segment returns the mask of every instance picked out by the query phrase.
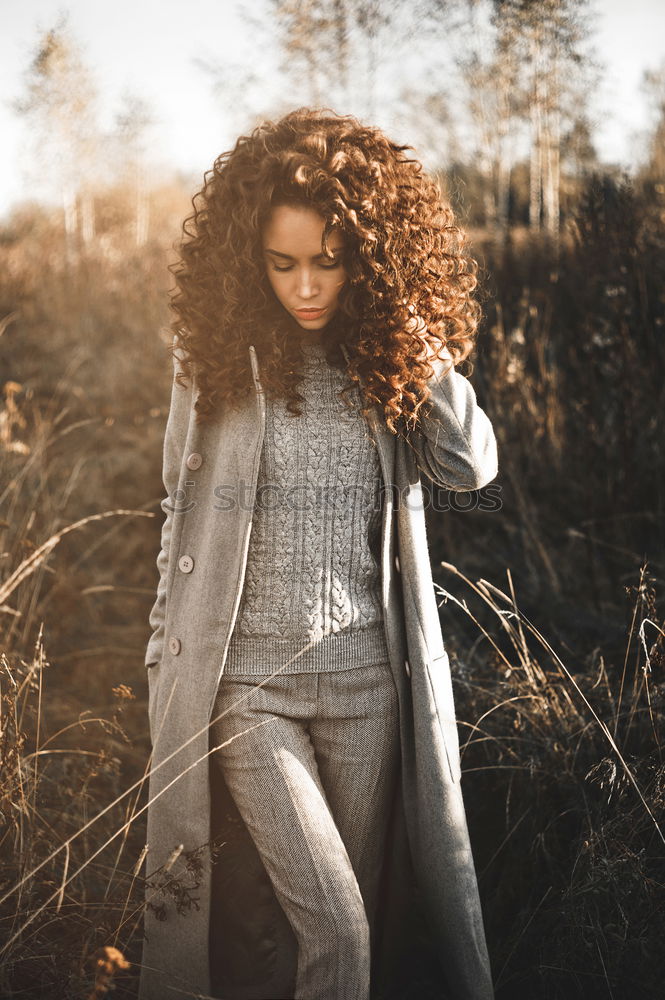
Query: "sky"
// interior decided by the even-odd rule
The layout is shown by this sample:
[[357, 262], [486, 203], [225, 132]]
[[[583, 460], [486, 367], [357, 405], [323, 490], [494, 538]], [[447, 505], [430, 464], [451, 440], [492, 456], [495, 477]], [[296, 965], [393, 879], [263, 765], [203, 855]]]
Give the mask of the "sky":
[[[195, 61], [202, 58], [220, 67], [241, 63], [249, 75], [257, 64], [275, 57], [256, 41], [258, 33], [240, 16], [240, 7], [258, 13], [258, 7], [246, 0], [242, 5], [229, 0], [101, 0], [0, 0], [0, 131], [2, 151], [0, 158], [0, 215], [5, 217], [12, 205], [29, 196], [31, 190], [22, 165], [25, 159], [25, 126], [11, 105], [23, 92], [25, 72], [30, 63], [38, 34], [54, 26], [60, 13], [69, 12], [68, 24], [100, 84], [102, 125], [110, 128], [124, 92], [134, 92], [150, 103], [158, 119], [153, 130], [154, 153], [161, 162], [198, 178], [237, 134], [238, 108], [227, 108], [213, 92], [209, 75]], [[640, 150], [639, 136], [648, 125], [648, 110], [640, 85], [644, 68], [657, 68], [665, 59], [665, 2], [657, 0], [592, 0], [595, 25], [594, 43], [597, 56], [606, 66], [602, 79], [593, 97], [592, 110], [597, 126], [595, 141], [601, 160], [632, 168]]]

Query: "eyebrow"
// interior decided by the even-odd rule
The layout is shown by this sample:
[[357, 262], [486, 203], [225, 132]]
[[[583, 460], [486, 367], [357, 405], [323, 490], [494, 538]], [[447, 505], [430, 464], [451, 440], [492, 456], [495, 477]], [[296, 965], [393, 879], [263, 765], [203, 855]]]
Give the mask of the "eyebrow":
[[[265, 249], [265, 253], [289, 260], [295, 259], [290, 255], [271, 249]], [[315, 260], [322, 259], [329, 259], [331, 258], [323, 253], [320, 253], [311, 258]], [[333, 257], [337, 254], [343, 251], [344, 247], [340, 246], [332, 249], [331, 254]]]

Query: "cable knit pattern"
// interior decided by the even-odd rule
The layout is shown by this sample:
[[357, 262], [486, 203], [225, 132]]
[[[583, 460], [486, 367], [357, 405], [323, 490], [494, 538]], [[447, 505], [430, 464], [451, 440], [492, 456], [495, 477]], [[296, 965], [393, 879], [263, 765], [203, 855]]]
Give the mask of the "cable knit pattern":
[[380, 595], [381, 467], [369, 425], [360, 412], [360, 393], [355, 386], [347, 397], [355, 405], [352, 411], [337, 393], [347, 382], [345, 374], [327, 363], [324, 345], [314, 340], [303, 342], [302, 416], [296, 418], [287, 411], [285, 402], [266, 399], [266, 428], [259, 470], [243, 591], [225, 665], [225, 673], [268, 674], [281, 666], [310, 642], [316, 643], [281, 672], [288, 673], [340, 670], [389, 661]]

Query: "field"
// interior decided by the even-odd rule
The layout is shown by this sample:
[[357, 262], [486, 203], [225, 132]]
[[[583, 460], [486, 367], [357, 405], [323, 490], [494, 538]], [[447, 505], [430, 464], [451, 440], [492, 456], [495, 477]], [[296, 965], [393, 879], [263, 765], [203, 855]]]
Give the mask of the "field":
[[[665, 767], [663, 763], [665, 530], [665, 198], [662, 192], [598, 177], [590, 180], [558, 246], [518, 229], [503, 246], [474, 230], [485, 316], [471, 375], [480, 403], [493, 420], [499, 445], [498, 504], [428, 510], [432, 563], [457, 699], [467, 808], [499, 1000], [628, 1000], [661, 996], [665, 910]], [[97, 238], [74, 255], [65, 256], [60, 220], [35, 207], [16, 214], [0, 233], [0, 711], [0, 942], [0, 996], [73, 1000], [103, 996], [112, 982], [117, 999], [135, 996], [140, 950], [148, 755], [147, 686], [143, 664], [161, 523], [161, 447], [171, 380], [167, 266], [187, 204], [182, 191], [169, 189], [152, 194], [153, 231], [146, 245], [132, 246], [120, 199], [99, 197]]]

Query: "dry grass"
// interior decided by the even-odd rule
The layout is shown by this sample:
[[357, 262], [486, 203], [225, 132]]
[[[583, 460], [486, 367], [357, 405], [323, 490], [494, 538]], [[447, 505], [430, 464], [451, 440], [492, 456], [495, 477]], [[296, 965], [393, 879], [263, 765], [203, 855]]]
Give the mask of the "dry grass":
[[[499, 998], [565, 1000], [659, 996], [663, 936], [665, 771], [662, 759], [665, 509], [662, 433], [665, 392], [665, 244], [656, 206], [638, 190], [594, 187], [558, 257], [546, 246], [521, 238], [518, 247], [479, 246], [488, 277], [487, 320], [474, 378], [479, 400], [493, 417], [500, 446], [500, 510], [428, 512], [432, 558], [458, 703], [466, 800]], [[0, 625], [0, 802], [0, 996], [56, 1000], [135, 996], [145, 884], [143, 865], [149, 751], [143, 661], [158, 547], [161, 445], [170, 375], [166, 333], [166, 252], [184, 208], [175, 200], [153, 242], [137, 257], [124, 250], [129, 241], [113, 223], [73, 269], [61, 265], [59, 227], [36, 210], [21, 217], [0, 238], [0, 365], [7, 374], [0, 388]], [[186, 909], [192, 898], [165, 868], [153, 881]]]
[[[442, 563], [454, 579], [441, 596], [465, 610], [484, 639], [470, 660], [457, 657], [455, 670], [458, 704], [466, 722], [462, 724], [462, 755], [466, 796], [471, 808], [481, 890], [485, 904], [500, 996], [587, 997], [604, 995], [618, 997], [657, 996], [660, 987], [658, 954], [665, 926], [662, 889], [665, 882], [665, 771], [662, 758], [662, 707], [665, 700], [665, 623], [658, 621], [653, 582], [645, 566], [633, 591], [632, 621], [622, 663], [607, 662], [598, 650], [592, 657], [594, 669], [574, 675], [544, 635], [518, 607], [509, 573], [505, 591], [483, 579], [473, 583], [453, 566]], [[496, 625], [483, 626], [472, 609], [480, 600], [491, 610]], [[461, 579], [470, 593], [462, 597]]]

